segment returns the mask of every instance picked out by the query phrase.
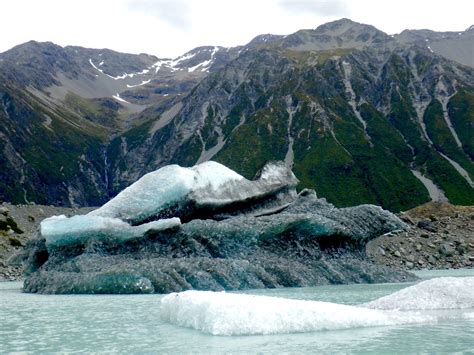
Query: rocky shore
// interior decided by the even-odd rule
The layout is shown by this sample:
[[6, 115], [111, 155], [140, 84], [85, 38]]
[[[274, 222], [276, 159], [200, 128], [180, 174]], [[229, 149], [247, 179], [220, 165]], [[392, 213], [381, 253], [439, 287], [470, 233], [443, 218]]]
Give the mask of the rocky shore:
[[25, 246], [27, 241], [31, 239], [38, 229], [40, 222], [45, 218], [55, 215], [59, 215], [63, 214], [69, 216], [77, 214], [84, 214], [92, 210], [92, 207], [78, 208], [68, 208], [34, 204], [24, 205], [14, 205], [7, 203], [0, 204], [0, 281], [6, 281], [21, 280], [23, 271], [21, 267], [9, 265], [8, 260]]
[[397, 233], [389, 233], [369, 242], [367, 246], [367, 253], [376, 264], [409, 270], [457, 268], [468, 268], [474, 266], [474, 206], [455, 206], [448, 203], [431, 202], [400, 214], [399, 217], [409, 226], [408, 230]]

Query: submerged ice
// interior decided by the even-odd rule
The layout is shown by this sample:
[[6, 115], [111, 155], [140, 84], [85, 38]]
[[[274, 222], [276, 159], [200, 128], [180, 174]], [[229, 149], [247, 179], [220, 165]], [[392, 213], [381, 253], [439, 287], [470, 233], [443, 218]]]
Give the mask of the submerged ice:
[[69, 217], [55, 216], [42, 221], [39, 233], [26, 247], [22, 256], [26, 272], [24, 290], [28, 292], [59, 293], [165, 293], [192, 289], [207, 290], [235, 290], [251, 288], [310, 286], [333, 283], [375, 282], [409, 280], [410, 274], [374, 265], [365, 255], [365, 245], [371, 239], [388, 232], [405, 228], [404, 223], [393, 214], [377, 206], [365, 205], [347, 208], [337, 208], [323, 199], [319, 199], [313, 190], [296, 191], [297, 179], [289, 168], [280, 162], [267, 163], [252, 181], [218, 163], [210, 161], [190, 168], [171, 165], [145, 175], [103, 206], [87, 214]]

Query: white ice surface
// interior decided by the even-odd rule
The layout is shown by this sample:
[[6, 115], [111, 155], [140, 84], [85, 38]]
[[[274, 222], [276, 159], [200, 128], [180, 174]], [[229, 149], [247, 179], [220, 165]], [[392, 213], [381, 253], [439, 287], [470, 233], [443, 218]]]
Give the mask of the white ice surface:
[[433, 320], [432, 316], [412, 312], [384, 311], [326, 302], [289, 299], [274, 297], [204, 291], [186, 291], [179, 293], [173, 293], [166, 296], [161, 300], [161, 316], [163, 320], [177, 325], [191, 328], [215, 335], [244, 335], [290, 333], [343, 329], [359, 327], [382, 326], [426, 322]]
[[179, 218], [164, 219], [147, 223], [137, 226], [132, 226], [122, 220], [114, 218], [86, 215], [78, 215], [71, 217], [60, 215], [47, 218], [41, 222], [40, 228], [42, 236], [46, 238], [46, 245], [48, 248], [62, 246], [84, 242], [92, 238], [99, 239], [103, 239], [108, 238], [122, 241], [143, 236], [147, 231], [154, 230], [163, 230], [175, 227], [181, 224]]
[[[161, 299], [161, 316], [164, 321], [181, 326], [192, 328], [215, 335], [237, 335], [270, 334], [304, 332], [378, 326], [383, 326], [430, 322], [436, 322], [444, 317], [442, 313], [438, 314], [432, 311], [451, 309], [474, 309], [474, 277], [447, 277], [428, 280], [365, 304], [354, 306], [326, 302], [298, 300], [264, 296], [203, 291], [188, 291], [170, 294]], [[474, 312], [465, 312], [460, 315], [466, 319], [474, 319]]]
[[101, 207], [89, 213], [89, 215], [98, 216], [119, 218], [125, 220], [142, 220], [154, 215], [163, 209], [176, 204], [185, 199], [191, 192], [202, 189], [209, 191], [216, 191], [223, 185], [230, 182], [244, 179], [242, 176], [221, 164], [211, 161], [209, 161], [190, 168], [184, 168], [177, 165], [168, 165], [156, 171], [146, 174], [139, 180], [122, 191], [113, 199]]
[[422, 282], [389, 295], [378, 299], [368, 303], [364, 306], [375, 309], [394, 310], [420, 310], [457, 309], [474, 308], [474, 277], [463, 277], [461, 278], [447, 277], [436, 278]]
[[471, 313], [465, 313], [464, 316], [465, 319], [474, 320], [474, 312], [469, 312]]

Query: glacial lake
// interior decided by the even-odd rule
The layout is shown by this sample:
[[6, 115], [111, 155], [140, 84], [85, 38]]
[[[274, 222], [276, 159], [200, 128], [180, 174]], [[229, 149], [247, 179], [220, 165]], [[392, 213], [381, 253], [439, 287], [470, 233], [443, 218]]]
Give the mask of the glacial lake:
[[[327, 330], [304, 333], [236, 336], [217, 336], [163, 322], [160, 316], [160, 305], [163, 295], [39, 295], [21, 293], [21, 282], [1, 282], [0, 287], [0, 353], [11, 352], [31, 352], [40, 353], [63, 352], [176, 353], [365, 353], [474, 352], [474, 309], [460, 309], [444, 310], [441, 318], [434, 322], [388, 326], [362, 327], [339, 330]], [[342, 304], [355, 305], [373, 300], [412, 285], [407, 283], [395, 284], [347, 285], [245, 291], [250, 294], [309, 300], [326, 301]], [[464, 270], [425, 271], [418, 274], [425, 279], [448, 276], [463, 277], [474, 277], [474, 269]]]

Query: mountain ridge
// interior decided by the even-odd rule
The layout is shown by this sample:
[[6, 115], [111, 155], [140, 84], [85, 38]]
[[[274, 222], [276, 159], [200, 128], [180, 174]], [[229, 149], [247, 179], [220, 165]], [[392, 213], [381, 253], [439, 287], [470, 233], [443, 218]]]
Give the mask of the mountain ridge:
[[[472, 67], [453, 59], [439, 54], [445, 49], [472, 40], [468, 30], [448, 38], [419, 31], [390, 36], [372, 26], [343, 19], [308, 30], [302, 30], [288, 36], [266, 35], [257, 36], [246, 45], [230, 48], [210, 46], [198, 47], [174, 59], [162, 59], [147, 55], [130, 55], [71, 46], [63, 48], [50, 43], [29, 58], [40, 58], [30, 69], [40, 73], [23, 76], [18, 68], [26, 68], [28, 60], [19, 65], [4, 52], [0, 54], [0, 78], [4, 125], [0, 137], [5, 143], [3, 167], [5, 171], [16, 171], [17, 181], [33, 181], [25, 194], [25, 186], [0, 186], [1, 198], [22, 203], [29, 194], [38, 202], [66, 205], [88, 205], [101, 203], [147, 172], [170, 163], [189, 165], [211, 159], [222, 162], [251, 178], [267, 160], [283, 160], [293, 166], [304, 187], [311, 187], [339, 206], [365, 202], [376, 203], [394, 210], [406, 209], [427, 201], [434, 196], [443, 196], [455, 203], [473, 204], [472, 117], [474, 77]], [[47, 168], [61, 171], [64, 154], [76, 151], [69, 159], [82, 162], [71, 168], [76, 182], [67, 181], [68, 176], [56, 172], [58, 183], [48, 183], [48, 176], [30, 177], [45, 169], [36, 159], [42, 160], [48, 154], [59, 155], [57, 161]], [[58, 142], [34, 154], [26, 154], [27, 143], [35, 135], [49, 138], [54, 132]], [[25, 127], [20, 145], [15, 139], [27, 113], [34, 116]], [[83, 133], [89, 146], [70, 149]], [[9, 105], [25, 113], [6, 115]], [[385, 176], [383, 169], [388, 160], [390, 176]], [[18, 155], [25, 161], [23, 171], [19, 168]], [[62, 122], [60, 131], [54, 126], [57, 122]], [[35, 189], [39, 183], [44, 189]]]

